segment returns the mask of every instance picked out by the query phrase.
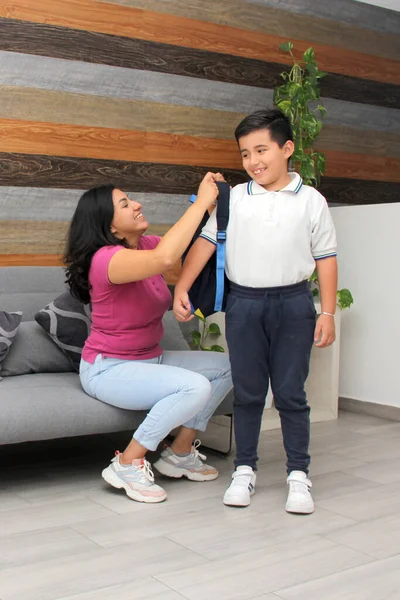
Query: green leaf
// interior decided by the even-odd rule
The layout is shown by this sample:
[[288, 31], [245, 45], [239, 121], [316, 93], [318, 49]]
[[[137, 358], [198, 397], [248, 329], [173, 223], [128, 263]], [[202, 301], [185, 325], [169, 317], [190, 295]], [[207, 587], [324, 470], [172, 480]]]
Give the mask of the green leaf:
[[337, 291], [337, 295], [338, 301], [337, 303], [341, 310], [343, 310], [350, 307], [353, 303], [354, 301], [353, 297], [351, 293], [347, 288], [343, 288], [343, 289]]
[[209, 335], [210, 334], [217, 335], [221, 335], [221, 331], [219, 326], [215, 323], [211, 323], [208, 328]]
[[207, 351], [211, 351], [212, 348], [209, 346], [204, 346], [200, 348], [202, 349], [200, 350]]
[[316, 288], [315, 287], [312, 291], [313, 298], [314, 297], [318, 297], [319, 295], [319, 290]]
[[194, 330], [190, 333], [193, 340], [200, 340], [201, 336], [201, 335], [200, 331], [196, 330]]
[[284, 100], [277, 103], [278, 108], [286, 115], [291, 110], [292, 106], [292, 104], [290, 100]]
[[322, 175], [324, 174], [326, 166], [326, 158], [324, 154], [319, 152], [318, 151], [316, 158], [316, 168], [318, 172]]
[[192, 344], [194, 348], [198, 348], [199, 346], [199, 340], [197, 339], [192, 338]]
[[212, 345], [210, 349], [212, 350], [210, 351], [219, 352], [221, 353], [225, 352], [224, 348], [222, 346], [218, 345]]
[[285, 42], [279, 45], [279, 49], [284, 52], [289, 52], [291, 51], [293, 47], [293, 43], [291, 42]]
[[325, 107], [319, 104], [317, 107], [317, 109], [320, 113], [321, 117], [325, 117], [327, 115], [327, 111], [326, 111]]
[[303, 57], [304, 62], [308, 63], [312, 63], [315, 62], [315, 53], [313, 48], [311, 46], [309, 49], [304, 52]]

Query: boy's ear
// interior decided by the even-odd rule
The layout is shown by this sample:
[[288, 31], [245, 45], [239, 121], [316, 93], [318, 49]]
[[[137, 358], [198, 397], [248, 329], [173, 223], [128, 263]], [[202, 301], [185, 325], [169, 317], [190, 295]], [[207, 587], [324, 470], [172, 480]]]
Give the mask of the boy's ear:
[[289, 140], [285, 143], [285, 144], [283, 148], [284, 150], [285, 156], [288, 160], [291, 157], [295, 149], [293, 141]]

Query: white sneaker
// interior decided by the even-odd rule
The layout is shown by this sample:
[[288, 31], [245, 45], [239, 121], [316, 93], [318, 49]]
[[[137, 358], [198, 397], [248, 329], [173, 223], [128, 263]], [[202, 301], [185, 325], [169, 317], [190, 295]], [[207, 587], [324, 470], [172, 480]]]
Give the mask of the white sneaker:
[[314, 512], [314, 503], [310, 491], [312, 484], [305, 472], [299, 471], [292, 471], [287, 478], [287, 482], [289, 486], [289, 490], [285, 510], [290, 513], [305, 514], [310, 514]]
[[164, 489], [154, 483], [154, 476], [149, 462], [143, 458], [133, 460], [132, 465], [124, 466], [120, 464], [120, 453], [117, 452], [115, 458], [113, 458], [110, 465], [102, 471], [102, 476], [105, 481], [117, 489], [124, 488], [128, 497], [136, 501], [150, 503], [155, 503], [164, 501], [167, 495]]
[[251, 500], [251, 495], [253, 495], [255, 490], [256, 474], [250, 466], [238, 466], [236, 470], [233, 474], [231, 483], [224, 495], [223, 502], [225, 505], [232, 506], [244, 507], [249, 505]]

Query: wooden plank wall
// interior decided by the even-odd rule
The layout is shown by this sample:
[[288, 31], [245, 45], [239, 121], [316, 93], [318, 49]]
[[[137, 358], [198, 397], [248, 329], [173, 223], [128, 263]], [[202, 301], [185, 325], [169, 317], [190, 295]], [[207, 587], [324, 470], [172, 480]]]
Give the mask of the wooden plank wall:
[[399, 201], [400, 156], [400, 13], [348, 0], [325, 2], [312, 0], [189, 0], [11, 0], [0, 7], [0, 264], [59, 264], [68, 222], [83, 190], [104, 183], [113, 182], [142, 202], [153, 232], [162, 234], [180, 217], [204, 173], [209, 169], [222, 171], [233, 185], [245, 180], [233, 136], [233, 129], [245, 114], [272, 104], [272, 88], [280, 82], [279, 74], [289, 61], [277, 46], [283, 41], [292, 40], [298, 53], [313, 45], [321, 67], [328, 72], [321, 89], [328, 114], [318, 145], [327, 155], [327, 171], [320, 188], [331, 203], [360, 204]]

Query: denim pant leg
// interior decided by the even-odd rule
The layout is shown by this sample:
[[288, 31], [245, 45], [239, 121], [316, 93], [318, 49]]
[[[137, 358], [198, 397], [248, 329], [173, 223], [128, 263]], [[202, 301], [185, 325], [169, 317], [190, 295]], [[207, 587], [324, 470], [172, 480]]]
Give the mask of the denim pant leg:
[[205, 431], [208, 422], [216, 409], [233, 387], [229, 357], [228, 354], [204, 351], [165, 351], [162, 357], [162, 364], [172, 366], [179, 367], [202, 375], [207, 378], [211, 385], [211, 394], [208, 401], [202, 409], [192, 418], [183, 424], [186, 427], [201, 431]]
[[316, 315], [311, 293], [307, 290], [295, 295], [284, 295], [279, 299], [274, 300], [277, 310], [276, 314], [270, 314], [278, 326], [272, 330], [270, 354], [270, 376], [275, 405], [279, 413], [281, 422], [283, 441], [287, 457], [287, 472], [298, 470], [308, 473], [308, 469], [310, 461], [309, 450], [310, 426], [309, 408], [304, 387], [308, 375], [311, 350], [312, 349]]
[[206, 407], [212, 394], [211, 384], [205, 376], [187, 369], [159, 364], [159, 358], [148, 361], [135, 361], [105, 358], [98, 354], [93, 365], [81, 360], [80, 376], [83, 389], [92, 397], [111, 405], [130, 410], [149, 410], [148, 415], [132, 437], [149, 450], [155, 450], [161, 440], [165, 438], [172, 429], [189, 421]]
[[262, 419], [269, 382], [268, 358], [269, 354], [269, 342], [263, 328], [263, 298], [245, 298], [234, 296], [229, 293], [226, 308], [226, 336], [229, 348], [235, 397], [234, 402], [234, 425], [236, 448], [235, 466], [246, 465], [256, 469], [258, 458], [257, 451]]

